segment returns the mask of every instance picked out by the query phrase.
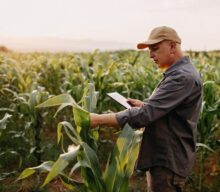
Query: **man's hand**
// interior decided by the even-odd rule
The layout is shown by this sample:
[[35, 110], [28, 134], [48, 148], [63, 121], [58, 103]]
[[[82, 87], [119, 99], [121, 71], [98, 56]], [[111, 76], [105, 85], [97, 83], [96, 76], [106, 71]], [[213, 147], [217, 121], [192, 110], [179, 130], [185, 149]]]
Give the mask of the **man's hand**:
[[145, 103], [141, 101], [140, 100], [128, 98], [127, 102], [132, 106], [135, 107], [140, 107]]
[[100, 126], [105, 126], [116, 127], [120, 127], [120, 125], [119, 125], [114, 113], [106, 114], [100, 114], [90, 113], [91, 127], [94, 128]]

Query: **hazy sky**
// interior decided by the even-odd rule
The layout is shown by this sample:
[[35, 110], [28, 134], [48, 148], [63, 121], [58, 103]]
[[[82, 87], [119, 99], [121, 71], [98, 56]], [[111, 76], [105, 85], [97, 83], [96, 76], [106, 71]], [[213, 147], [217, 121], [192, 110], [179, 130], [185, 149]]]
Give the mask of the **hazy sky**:
[[0, 35], [30, 37], [46, 36], [70, 38], [77, 39], [88, 39], [127, 42], [136, 45], [137, 42], [144, 41], [152, 28], [161, 25], [166, 25], [175, 28], [181, 37], [183, 42], [183, 48], [188, 49], [199, 50], [204, 49], [208, 50], [213, 49], [220, 49], [220, 0], [0, 0]]

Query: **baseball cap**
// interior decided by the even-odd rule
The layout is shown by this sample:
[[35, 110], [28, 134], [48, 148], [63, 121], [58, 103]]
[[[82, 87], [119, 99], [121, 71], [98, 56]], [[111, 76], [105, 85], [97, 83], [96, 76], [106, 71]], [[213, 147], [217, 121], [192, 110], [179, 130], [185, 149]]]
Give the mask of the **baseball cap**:
[[179, 36], [175, 30], [169, 27], [165, 26], [161, 26], [153, 29], [150, 34], [147, 41], [137, 44], [137, 48], [139, 49], [143, 49], [149, 47], [147, 46], [152, 45], [160, 42], [164, 40], [170, 40], [178, 43], [181, 44], [181, 40]]

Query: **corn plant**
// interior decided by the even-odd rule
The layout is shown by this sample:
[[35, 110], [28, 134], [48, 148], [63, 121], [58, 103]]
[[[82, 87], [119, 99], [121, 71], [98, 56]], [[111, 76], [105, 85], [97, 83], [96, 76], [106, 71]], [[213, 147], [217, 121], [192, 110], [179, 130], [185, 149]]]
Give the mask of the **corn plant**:
[[[90, 120], [89, 112], [80, 107], [69, 94], [62, 94], [52, 98], [39, 105], [38, 107], [43, 107], [60, 106], [57, 111], [58, 112], [66, 106], [72, 106], [74, 124], [64, 121], [59, 123], [57, 128], [58, 142], [59, 144], [63, 138], [63, 129], [64, 131], [73, 144], [69, 150], [60, 155], [56, 162], [45, 162], [39, 166], [25, 169], [18, 178], [18, 180], [23, 179], [31, 175], [37, 171], [45, 171], [49, 172], [42, 186], [43, 187], [53, 179], [58, 176], [67, 188], [74, 191], [87, 192], [91, 191], [110, 192], [126, 192], [128, 189], [128, 178], [132, 175], [136, 159], [139, 149], [139, 144], [141, 140], [141, 133], [133, 130], [127, 125], [124, 127], [110, 156], [105, 170], [103, 173], [96, 153], [97, 152], [93, 149], [94, 145], [91, 139]], [[74, 170], [81, 168], [81, 175], [84, 181], [78, 181], [70, 178], [73, 173], [74, 175]], [[90, 110], [92, 105], [94, 105], [95, 94], [92, 90], [90, 93], [90, 100], [88, 103], [88, 97], [86, 100]], [[64, 170], [72, 161], [74, 164], [68, 176], [65, 174]]]
[[[0, 135], [1, 151], [0, 158], [1, 178], [2, 179], [11, 174], [8, 173], [14, 174], [18, 171], [16, 170], [20, 168], [29, 160], [31, 162], [34, 157], [35, 164], [41, 163], [41, 157], [42, 149], [40, 144], [42, 139], [40, 137], [42, 125], [41, 116], [46, 114], [40, 114], [38, 110], [34, 107], [38, 104], [47, 98], [48, 98], [48, 93], [43, 91], [43, 88], [34, 84], [30, 93], [23, 94], [19, 94], [12, 90], [8, 88], [3, 88], [1, 93], [6, 94], [10, 93], [12, 101], [14, 105], [8, 106], [8, 108], [0, 108], [0, 111], [10, 111], [10, 115], [6, 113], [0, 124], [1, 130]], [[4, 172], [6, 165], [12, 166], [9, 164], [14, 164], [12, 165], [17, 168], [10, 172]], [[14, 126], [13, 118], [17, 120], [16, 122], [17, 131], [10, 128]], [[22, 130], [23, 131], [19, 131], [20, 125]], [[19, 162], [17, 165], [12, 163]], [[20, 124], [21, 122], [25, 122], [24, 124]]]
[[[35, 161], [34, 154], [37, 150], [35, 144], [34, 117], [32, 113], [29, 113], [29, 98], [35, 94], [34, 89], [41, 93], [46, 92], [51, 95], [56, 95], [64, 93], [68, 93], [88, 112], [94, 111], [99, 112], [117, 111], [122, 109], [120, 106], [110, 100], [106, 95], [107, 92], [111, 92], [116, 90], [121, 93], [126, 97], [136, 98], [141, 100], [145, 98], [149, 97], [161, 76], [160, 71], [158, 72], [153, 62], [148, 59], [147, 52], [130, 50], [109, 52], [101, 52], [97, 50], [92, 53], [22, 53], [11, 52], [5, 53], [0, 52], [0, 118], [1, 122], [0, 133], [0, 179], [11, 176], [24, 167], [35, 166]], [[197, 139], [197, 159], [193, 173], [193, 186], [191, 186], [194, 191], [218, 191], [216, 190], [207, 188], [208, 182], [211, 178], [210, 188], [219, 180], [219, 159], [218, 161], [220, 141], [219, 123], [220, 73], [220, 60], [219, 51], [211, 52], [195, 52], [191, 51], [189, 53], [203, 80], [204, 94], [203, 107], [199, 121]], [[55, 108], [45, 109], [34, 109], [39, 115], [46, 116], [41, 118], [42, 127], [41, 132], [42, 139], [49, 136], [50, 140], [41, 140], [48, 145], [43, 145], [41, 150], [53, 147], [54, 150], [53, 135], [54, 129], [59, 121], [68, 121], [76, 131], [81, 131], [80, 127], [76, 128], [72, 115], [68, 110], [72, 110], [71, 106], [69, 106], [53, 119]], [[107, 157], [102, 158], [102, 149], [109, 152], [109, 146], [114, 144], [115, 138], [115, 129], [106, 129], [102, 126], [99, 130], [93, 130], [89, 129], [89, 136], [87, 137], [86, 133], [79, 133], [81, 139], [88, 140], [89, 145], [95, 152], [99, 152], [100, 163], [105, 164]], [[99, 91], [98, 104], [96, 109], [88, 104], [90, 90], [87, 86], [88, 82], [93, 82], [96, 87]], [[42, 154], [42, 158], [49, 159], [56, 158], [59, 153], [50, 149], [50, 153], [45, 153], [46, 149]], [[44, 90], [31, 87], [36, 82]], [[62, 135], [59, 143], [65, 145], [70, 141], [63, 141]], [[108, 141], [107, 145], [99, 144]], [[48, 97], [45, 98], [38, 102], [42, 102]], [[210, 163], [210, 159], [216, 160]], [[64, 127], [60, 129], [64, 132]]]
[[[201, 75], [203, 82], [203, 97], [202, 108], [200, 117], [198, 125], [197, 146], [198, 162], [198, 167], [199, 171], [196, 177], [198, 180], [194, 188], [199, 191], [207, 191], [207, 188], [204, 183], [206, 175], [205, 174], [205, 163], [210, 153], [216, 154], [216, 150], [219, 146], [219, 142], [217, 136], [219, 128], [220, 123], [219, 119], [220, 109], [220, 98], [219, 100], [220, 94], [220, 73], [219, 75], [220, 65], [219, 60], [209, 58], [209, 55], [205, 55], [208, 57], [204, 57], [204, 54], [197, 54], [197, 58], [201, 57], [204, 58], [199, 61], [202, 63], [198, 63], [198, 60], [195, 59], [196, 63]], [[213, 65], [209, 63], [214, 62]]]

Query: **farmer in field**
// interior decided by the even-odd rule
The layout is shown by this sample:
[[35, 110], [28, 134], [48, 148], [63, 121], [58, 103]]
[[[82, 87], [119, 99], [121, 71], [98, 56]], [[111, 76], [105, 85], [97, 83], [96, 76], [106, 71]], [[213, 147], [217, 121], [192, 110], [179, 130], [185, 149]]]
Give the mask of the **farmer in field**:
[[103, 125], [123, 127], [127, 123], [134, 128], [138, 128], [145, 127], [137, 164], [137, 168], [141, 170], [148, 171], [149, 176], [147, 184], [151, 191], [156, 192], [181, 192], [186, 180], [192, 168], [195, 159], [196, 141], [196, 132], [202, 100], [202, 86], [198, 73], [188, 57], [183, 55], [181, 48], [181, 40], [176, 31], [170, 27], [162, 26], [152, 30], [147, 41], [137, 45], [138, 49], [149, 48], [150, 56], [158, 67], [164, 70], [163, 78], [157, 86], [151, 96], [143, 102], [135, 99], [128, 99], [128, 102], [134, 107], [117, 113], [105, 114], [91, 114], [91, 126], [94, 127]]

